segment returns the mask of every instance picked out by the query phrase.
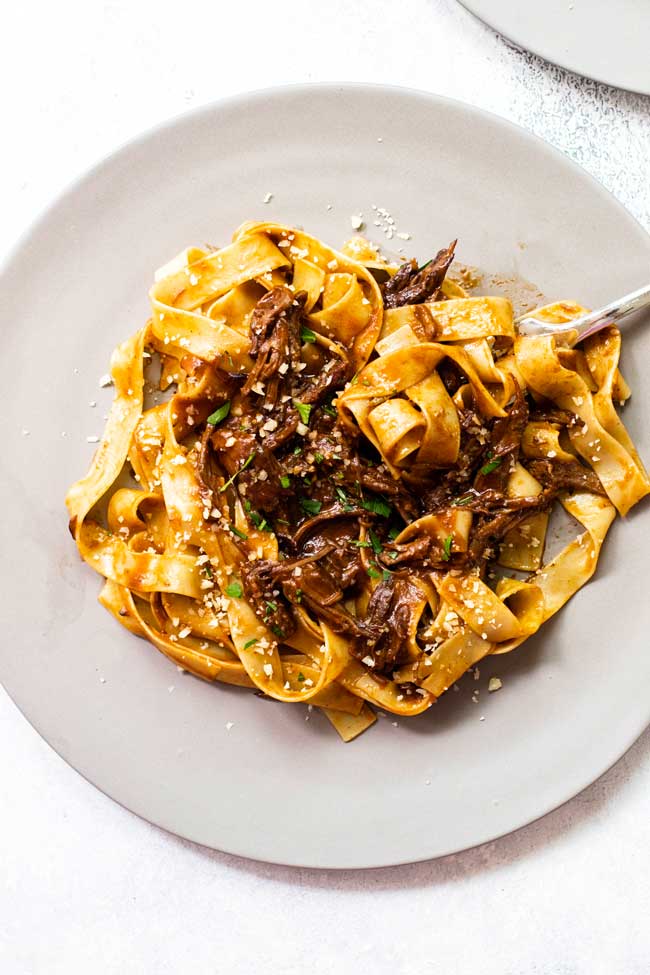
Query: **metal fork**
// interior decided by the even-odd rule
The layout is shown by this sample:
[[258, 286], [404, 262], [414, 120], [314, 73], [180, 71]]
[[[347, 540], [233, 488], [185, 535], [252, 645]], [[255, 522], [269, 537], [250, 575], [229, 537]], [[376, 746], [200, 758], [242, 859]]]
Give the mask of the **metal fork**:
[[629, 316], [650, 304], [650, 284], [601, 308], [566, 323], [554, 324], [541, 321], [529, 316], [524, 316], [517, 320], [516, 325], [519, 334], [527, 336], [556, 335], [577, 331], [577, 337], [571, 339], [569, 344], [574, 345], [591, 335], [612, 324], [619, 324]]

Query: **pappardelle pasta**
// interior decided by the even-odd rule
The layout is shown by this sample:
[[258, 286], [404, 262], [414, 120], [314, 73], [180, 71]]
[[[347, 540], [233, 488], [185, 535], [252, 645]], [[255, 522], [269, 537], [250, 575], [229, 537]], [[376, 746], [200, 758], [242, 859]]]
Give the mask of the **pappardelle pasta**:
[[[650, 491], [648, 476], [615, 407], [631, 394], [618, 368], [621, 334], [612, 326], [575, 348], [555, 337], [518, 337], [511, 302], [500, 296], [470, 296], [449, 274], [456, 242], [422, 265], [386, 263], [371, 244], [357, 236], [339, 252], [299, 230], [271, 223], [246, 223], [222, 249], [187, 249], [157, 273], [151, 292], [151, 319], [113, 352], [111, 370], [116, 396], [89, 472], [67, 492], [70, 526], [81, 555], [105, 580], [99, 600], [128, 630], [147, 639], [178, 666], [204, 679], [249, 687], [274, 700], [320, 707], [346, 742], [375, 722], [375, 708], [406, 717], [424, 712], [469, 668], [487, 655], [511, 652], [540, 628], [592, 576], [610, 523]], [[581, 529], [554, 558], [543, 559], [552, 506], [561, 505]], [[571, 301], [538, 308], [535, 316], [568, 325], [585, 310]], [[153, 363], [160, 365], [157, 393], [146, 398]]]

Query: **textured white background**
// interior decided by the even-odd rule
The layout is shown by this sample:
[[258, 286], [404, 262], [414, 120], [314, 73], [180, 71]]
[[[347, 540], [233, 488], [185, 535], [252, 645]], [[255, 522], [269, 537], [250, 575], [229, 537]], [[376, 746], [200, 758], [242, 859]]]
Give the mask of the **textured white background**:
[[[0, 971], [5, 975], [221, 973], [321, 973], [547, 975], [647, 975], [650, 965], [650, 737], [647, 733], [611, 772], [572, 802], [540, 822], [498, 842], [441, 861], [373, 872], [323, 873], [266, 866], [202, 850], [145, 824], [110, 801], [74, 773], [42, 742], [0, 690]], [[139, 131], [188, 108], [239, 91], [288, 82], [361, 80], [414, 86], [466, 100], [521, 123], [563, 149], [594, 174], [650, 229], [650, 100], [594, 84], [511, 49], [452, 0], [334, 0], [296, 3], [124, 0], [47, 3], [3, 7], [3, 53], [0, 64], [3, 117], [0, 248], [3, 254], [35, 214], [73, 177]]]

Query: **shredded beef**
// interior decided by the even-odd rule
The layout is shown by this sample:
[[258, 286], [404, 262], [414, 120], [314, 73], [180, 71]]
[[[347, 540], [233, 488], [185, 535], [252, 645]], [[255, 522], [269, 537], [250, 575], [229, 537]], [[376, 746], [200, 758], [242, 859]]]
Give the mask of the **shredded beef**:
[[369, 601], [365, 618], [363, 622], [363, 638], [353, 646], [353, 654], [364, 661], [369, 657], [372, 661], [372, 669], [378, 673], [386, 675], [396, 667], [406, 662], [408, 658], [408, 642], [413, 603], [419, 599], [420, 593], [415, 588], [408, 574], [394, 574], [377, 585]]
[[266, 293], [259, 301], [253, 312], [250, 327], [251, 340], [250, 353], [254, 364], [242, 389], [243, 396], [249, 394], [260, 381], [265, 385], [264, 403], [276, 405], [282, 379], [280, 368], [286, 364], [288, 373], [300, 364], [300, 320], [306, 299], [305, 292], [295, 293], [280, 285]]
[[243, 563], [240, 570], [245, 595], [259, 619], [268, 625], [270, 629], [280, 637], [290, 636], [295, 630], [296, 622], [289, 608], [280, 598], [274, 579], [276, 564], [266, 559]]
[[505, 494], [508, 479], [519, 457], [521, 439], [529, 417], [529, 412], [525, 397], [519, 385], [516, 382], [514, 400], [505, 417], [496, 419], [492, 426], [490, 437], [490, 445], [486, 453], [486, 462], [479, 470], [474, 483], [474, 489], [479, 492], [485, 489], [491, 489]]
[[471, 564], [479, 565], [487, 559], [492, 558], [496, 555], [498, 544], [508, 532], [518, 525], [532, 513], [529, 509], [524, 511], [502, 511], [495, 515], [483, 516], [471, 536], [466, 560]]
[[536, 478], [550, 494], [554, 496], [563, 491], [588, 491], [604, 496], [606, 493], [597, 475], [577, 461], [571, 462], [560, 461], [552, 459], [530, 461], [528, 465], [528, 469], [532, 476]]
[[457, 241], [455, 239], [448, 247], [439, 251], [433, 259], [420, 269], [414, 259], [404, 263], [392, 277], [382, 287], [385, 308], [395, 308], [407, 305], [413, 305], [436, 300], [445, 277], [452, 262]]

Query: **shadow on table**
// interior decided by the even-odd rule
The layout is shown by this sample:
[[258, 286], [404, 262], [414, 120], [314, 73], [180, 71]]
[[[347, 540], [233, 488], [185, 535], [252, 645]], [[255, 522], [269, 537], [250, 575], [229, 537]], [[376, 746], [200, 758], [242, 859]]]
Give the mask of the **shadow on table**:
[[474, 28], [496, 37], [526, 71], [529, 76], [533, 72], [547, 79], [549, 86], [553, 88], [560, 94], [566, 91], [567, 87], [571, 89], [580, 88], [581, 93], [589, 98], [601, 100], [605, 98], [611, 104], [625, 112], [638, 111], [647, 112], [648, 95], [601, 82], [565, 67], [546, 60], [540, 55], [523, 48], [467, 10], [463, 10], [466, 19], [465, 28], [471, 24]]

